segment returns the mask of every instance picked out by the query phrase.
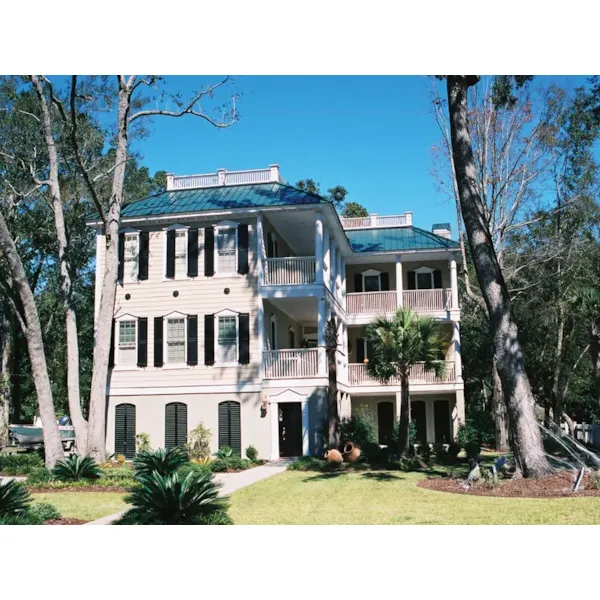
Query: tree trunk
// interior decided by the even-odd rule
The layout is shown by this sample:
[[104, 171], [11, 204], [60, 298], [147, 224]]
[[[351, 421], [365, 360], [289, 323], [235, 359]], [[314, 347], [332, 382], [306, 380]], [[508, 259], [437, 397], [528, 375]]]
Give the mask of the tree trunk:
[[13, 281], [13, 288], [18, 294], [22, 311], [23, 331], [27, 343], [32, 372], [42, 424], [46, 464], [47, 468], [52, 468], [58, 459], [64, 458], [64, 454], [53, 403], [51, 386], [44, 351], [41, 327], [35, 301], [20, 258], [3, 216], [0, 212], [0, 249], [4, 255]]
[[406, 372], [400, 374], [401, 390], [401, 407], [399, 427], [399, 440], [398, 453], [401, 458], [409, 458], [410, 454], [410, 403], [409, 380], [409, 376]]
[[325, 337], [327, 358], [328, 360], [328, 447], [331, 449], [339, 447], [339, 423], [337, 373], [337, 366], [336, 355], [338, 339], [337, 338], [336, 322], [333, 316], [328, 323]]
[[75, 431], [77, 450], [79, 454], [87, 454], [87, 447], [88, 425], [83, 416], [81, 405], [79, 375], [79, 345], [77, 323], [73, 299], [73, 289], [71, 277], [71, 268], [68, 250], [68, 244], [61, 193], [59, 182], [58, 157], [55, 141], [53, 136], [51, 118], [41, 84], [35, 75], [31, 79], [37, 94], [42, 116], [42, 129], [48, 151], [49, 161], [49, 186], [58, 244], [58, 254], [61, 282], [61, 293], [65, 314], [67, 358], [67, 392], [70, 415]]
[[512, 315], [509, 295], [498, 263], [482, 202], [477, 190], [474, 160], [467, 120], [467, 88], [477, 83], [478, 76], [448, 76], [447, 81], [452, 147], [463, 219], [478, 280], [489, 313], [491, 336], [493, 340], [497, 366], [513, 432], [513, 448], [517, 465], [525, 477], [541, 477], [549, 474], [553, 471], [544, 453], [540, 431], [534, 412], [534, 399], [525, 369], [524, 358], [518, 337], [518, 329]]
[[12, 350], [10, 359], [11, 363], [10, 371], [11, 383], [11, 404], [12, 414], [11, 419], [13, 423], [21, 423], [21, 412], [22, 398], [21, 393], [22, 389], [21, 384], [21, 375], [20, 370], [22, 343], [20, 335], [20, 329], [16, 318], [14, 318], [12, 329]]
[[597, 322], [593, 322], [591, 327], [590, 352], [592, 363], [594, 370], [597, 405], [600, 405], [600, 324]]
[[8, 428], [10, 416], [10, 372], [9, 368], [10, 346], [10, 327], [9, 322], [4, 314], [0, 314], [0, 449], [4, 446], [8, 445]]
[[492, 367], [493, 388], [492, 401], [492, 407], [495, 423], [495, 447], [498, 452], [508, 452], [509, 448], [508, 437], [508, 426], [506, 406], [502, 391], [502, 383], [498, 371], [495, 358], [494, 356]]

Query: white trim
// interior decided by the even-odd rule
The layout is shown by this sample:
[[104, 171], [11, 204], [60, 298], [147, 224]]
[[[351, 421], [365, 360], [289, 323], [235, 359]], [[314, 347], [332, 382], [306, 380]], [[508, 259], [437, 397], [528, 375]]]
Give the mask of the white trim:
[[264, 243], [263, 220], [263, 214], [257, 216], [256, 228], [257, 248], [257, 321], [258, 335], [257, 334], [258, 352], [259, 378], [262, 379], [264, 372], [264, 307], [263, 296], [264, 274]]
[[[188, 348], [187, 339], [187, 321], [188, 315], [176, 311], [166, 315], [163, 319], [163, 364], [162, 369], [175, 369], [188, 368], [187, 359]], [[184, 361], [179, 363], [168, 363], [168, 341], [167, 337], [168, 329], [167, 325], [169, 320], [175, 320], [178, 319], [184, 319]]]
[[298, 402], [301, 404], [302, 424], [302, 451], [304, 456], [309, 455], [309, 442], [310, 428], [309, 405], [309, 399], [307, 395], [299, 394], [291, 389], [287, 389], [277, 394], [270, 395], [268, 401], [271, 414], [271, 460], [276, 460], [280, 458], [279, 454], [280, 450], [279, 445], [279, 403], [291, 403]]
[[[239, 223], [234, 222], [227, 220], [225, 220], [213, 225], [214, 235], [214, 245], [213, 249], [214, 265], [214, 277], [234, 277], [239, 276], [238, 270], [239, 268], [239, 259], [238, 255], [239, 249], [239, 228], [238, 230]], [[218, 236], [219, 230], [226, 230], [229, 229], [235, 229], [235, 250], [234, 248], [235, 265], [234, 270], [230, 272], [220, 272], [220, 266], [218, 248]]]
[[[214, 328], [215, 332], [214, 339], [214, 362], [211, 366], [216, 368], [231, 367], [240, 367], [239, 358], [240, 343], [239, 336], [239, 313], [228, 309], [224, 309], [213, 314], [214, 322]], [[219, 355], [218, 354], [219, 346], [218, 342], [219, 332], [219, 317], [231, 317], [235, 318], [236, 336], [236, 361], [226, 362], [227, 363], [218, 362]]]
[[[415, 277], [415, 290], [424, 289], [435, 289], [434, 274], [434, 269], [427, 267], [423, 266], [417, 269], [414, 269]], [[426, 274], [427, 272], [430, 276], [431, 288], [419, 288], [418, 281], [418, 274]]]
[[[128, 314], [115, 318], [115, 327], [114, 352], [114, 364], [113, 371], [139, 370], [141, 368], [137, 366], [138, 331], [138, 319]], [[120, 322], [135, 322], [135, 341], [136, 363], [137, 364], [128, 366], [120, 365]]]
[[[107, 388], [107, 395], [112, 396], [168, 396], [182, 394], [211, 394], [252, 393], [260, 392], [262, 389], [261, 383], [240, 383], [242, 384], [227, 385], [181, 386], [157, 387], [153, 385], [149, 387], [137, 387], [127, 388], [113, 387]], [[161, 370], [162, 368], [155, 368], [155, 372]]]
[[378, 280], [378, 290], [369, 290], [372, 291], [381, 291], [381, 271], [373, 269], [369, 269], [361, 273], [362, 277], [362, 291], [366, 293], [367, 292], [366, 287], [366, 277], [372, 277], [377, 276]]

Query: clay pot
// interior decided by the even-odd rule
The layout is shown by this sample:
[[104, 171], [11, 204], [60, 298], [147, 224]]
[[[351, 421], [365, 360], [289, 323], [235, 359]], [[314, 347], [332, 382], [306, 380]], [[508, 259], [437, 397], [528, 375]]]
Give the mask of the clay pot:
[[343, 458], [340, 452], [336, 449], [330, 449], [325, 452], [324, 457], [327, 461], [340, 464], [343, 462]]
[[356, 462], [361, 455], [361, 451], [360, 447], [355, 445], [351, 441], [345, 444], [343, 451], [343, 457], [345, 462]]

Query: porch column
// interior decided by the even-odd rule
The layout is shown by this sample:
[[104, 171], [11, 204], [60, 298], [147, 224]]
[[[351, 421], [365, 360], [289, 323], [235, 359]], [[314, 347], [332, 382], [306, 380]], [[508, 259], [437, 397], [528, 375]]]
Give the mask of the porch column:
[[451, 309], [458, 309], [458, 292], [457, 269], [457, 264], [455, 258], [452, 258], [449, 262], [450, 271], [451, 287]]
[[400, 307], [403, 305], [403, 271], [401, 259], [401, 255], [396, 255], [396, 286], [397, 302], [397, 306]]
[[463, 382], [462, 373], [462, 361], [461, 354], [460, 331], [460, 323], [457, 321], [452, 321], [453, 333], [454, 354], [455, 370], [455, 377], [457, 382]]
[[279, 407], [277, 402], [269, 401], [268, 408], [270, 413], [271, 437], [271, 453], [270, 460], [276, 460], [280, 458], [279, 453]]
[[330, 235], [329, 228], [324, 225], [323, 252], [323, 280], [327, 288], [330, 289], [331, 277], [331, 256], [330, 239]]
[[452, 422], [453, 428], [452, 435], [455, 440], [460, 426], [460, 425], [465, 423], [465, 409], [464, 394], [464, 390], [460, 389], [455, 391], [455, 406], [452, 412]]
[[331, 287], [330, 288], [334, 297], [336, 296], [336, 290], [335, 286], [337, 277], [337, 247], [332, 237], [331, 242], [331, 253], [330, 257], [331, 273], [331, 280], [330, 278]]
[[264, 249], [263, 226], [263, 215], [259, 214], [257, 218], [257, 226], [256, 230], [257, 240], [257, 266], [258, 284], [257, 307], [257, 325], [258, 333], [257, 337], [258, 347], [259, 377], [262, 380], [264, 373], [264, 361], [263, 357], [264, 343], [264, 308], [262, 294], [262, 287], [264, 283]]
[[323, 283], [323, 257], [324, 235], [324, 227], [322, 214], [317, 211], [315, 219], [315, 267], [316, 283]]
[[307, 456], [310, 454], [309, 431], [310, 433], [309, 407], [308, 399], [301, 402], [302, 424], [302, 450], [303, 456]]
[[342, 305], [345, 310], [347, 310], [346, 286], [346, 261], [342, 256], [341, 261], [341, 293]]
[[318, 353], [318, 371], [319, 375], [325, 375], [326, 373], [325, 335], [325, 329], [327, 317], [326, 312], [326, 304], [324, 298], [319, 298], [318, 303], [317, 337]]
[[341, 253], [341, 249], [338, 248], [336, 254], [337, 258], [336, 271], [336, 280], [335, 282], [336, 296], [343, 306], [342, 291], [342, 277], [343, 279], [342, 270], [343, 258]]

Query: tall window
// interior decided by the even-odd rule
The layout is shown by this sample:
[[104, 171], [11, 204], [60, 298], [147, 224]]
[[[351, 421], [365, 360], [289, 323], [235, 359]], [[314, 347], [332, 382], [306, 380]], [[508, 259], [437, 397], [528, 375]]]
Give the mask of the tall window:
[[364, 278], [364, 291], [367, 292], [380, 291], [380, 275], [365, 275]]
[[123, 276], [125, 282], [137, 281], [138, 277], [139, 261], [139, 238], [138, 234], [125, 234], [124, 239], [125, 248], [124, 249], [124, 265]]
[[185, 230], [177, 230], [175, 237], [175, 277], [179, 279], [187, 277], [187, 239]]
[[232, 226], [231, 228], [221, 229], [217, 229], [216, 233], [217, 249], [217, 273], [236, 273], [236, 229]]
[[236, 317], [232, 316], [224, 316], [218, 318], [218, 352], [217, 357], [218, 363], [233, 363], [237, 362], [237, 338]]
[[167, 319], [167, 358], [166, 362], [172, 364], [178, 364], [185, 363], [185, 319], [183, 318]]
[[136, 348], [136, 321], [133, 320], [119, 321], [119, 334], [118, 357], [118, 364], [122, 366], [135, 366], [137, 361]]

